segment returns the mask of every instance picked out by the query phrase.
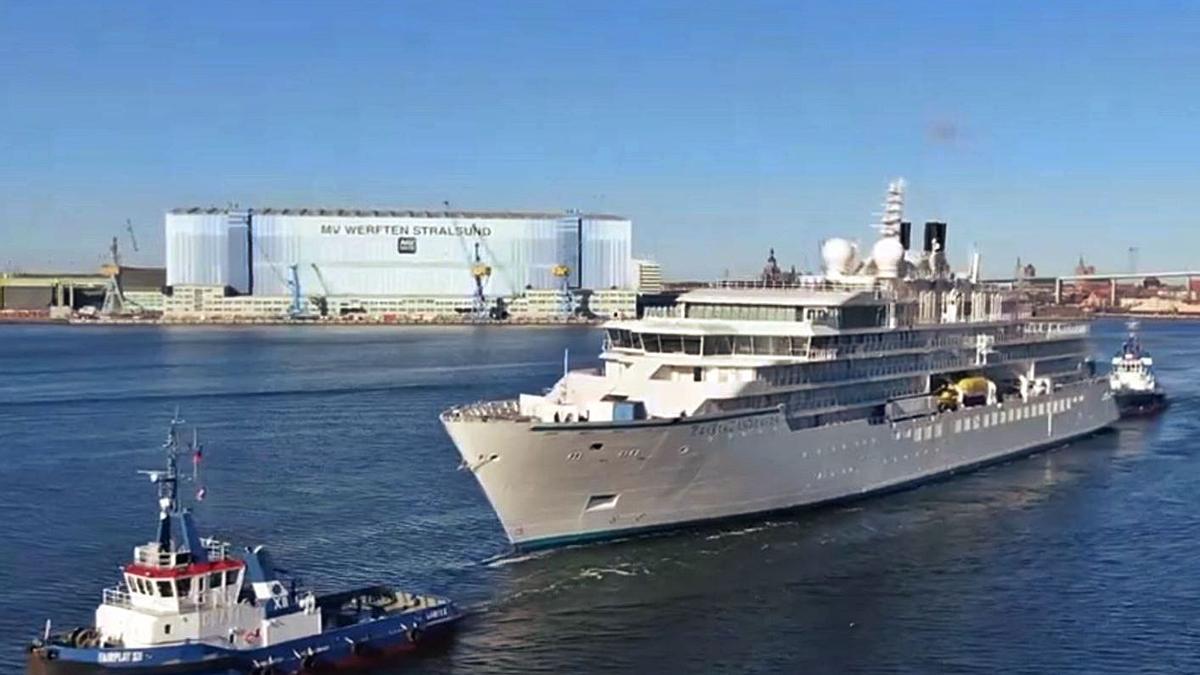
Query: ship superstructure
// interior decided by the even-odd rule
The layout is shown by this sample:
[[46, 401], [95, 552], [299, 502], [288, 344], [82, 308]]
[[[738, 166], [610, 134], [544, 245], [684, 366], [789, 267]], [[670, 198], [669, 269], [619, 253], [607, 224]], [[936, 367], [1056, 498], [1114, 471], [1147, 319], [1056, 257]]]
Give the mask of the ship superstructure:
[[922, 252], [910, 252], [911, 226], [903, 220], [904, 183], [890, 184], [877, 240], [864, 260], [852, 242], [834, 238], [823, 243], [824, 274], [794, 277], [791, 282], [728, 282], [682, 294], [674, 306], [649, 311], [640, 319], [608, 322], [598, 371], [567, 371], [548, 393], [457, 407], [443, 413], [442, 422], [498, 514], [511, 541], [519, 547], [537, 547], [816, 504], [898, 487], [1088, 434], [1113, 422], [1118, 415], [1105, 382], [1091, 371], [1086, 323], [1036, 320], [1012, 289], [980, 283], [977, 254], [967, 273], [953, 274], [946, 259], [946, 225], [926, 223]]

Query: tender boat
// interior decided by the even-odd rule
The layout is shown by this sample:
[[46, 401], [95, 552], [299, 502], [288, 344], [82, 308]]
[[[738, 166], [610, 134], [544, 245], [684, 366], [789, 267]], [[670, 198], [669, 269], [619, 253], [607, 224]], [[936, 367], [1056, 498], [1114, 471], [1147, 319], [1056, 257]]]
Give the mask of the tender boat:
[[1136, 325], [1131, 325], [1131, 334], [1111, 361], [1110, 388], [1122, 417], [1146, 416], [1161, 412], [1168, 404], [1165, 392], [1159, 386], [1153, 370], [1154, 363], [1150, 353], [1143, 349], [1133, 329]]
[[[167, 434], [165, 470], [143, 472], [158, 486], [159, 510], [156, 540], [136, 547], [118, 586], [104, 590], [92, 626], [54, 632], [48, 620], [41, 637], [28, 645], [28, 673], [187, 673], [239, 671], [258, 675], [311, 672], [349, 666], [363, 666], [446, 639], [464, 614], [448, 599], [373, 586], [320, 596], [300, 587], [296, 580], [285, 578], [261, 545], [237, 555], [228, 543], [200, 537], [191, 509], [181, 506], [179, 483], [197, 478], [201, 448], [194, 435], [190, 445], [180, 442], [180, 421], [176, 415]], [[180, 475], [177, 458], [185, 451], [193, 456], [192, 476]]]

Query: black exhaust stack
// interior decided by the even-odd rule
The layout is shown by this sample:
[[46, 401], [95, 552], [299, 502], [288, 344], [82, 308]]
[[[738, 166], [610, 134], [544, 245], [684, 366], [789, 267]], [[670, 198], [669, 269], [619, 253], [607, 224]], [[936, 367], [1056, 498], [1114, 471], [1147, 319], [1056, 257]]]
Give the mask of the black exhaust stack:
[[911, 248], [911, 239], [912, 223], [907, 221], [902, 221], [900, 225], [900, 241], [904, 250], [907, 251]]
[[946, 238], [947, 226], [945, 222], [933, 221], [929, 221], [925, 223], [924, 236], [924, 246], [923, 250], [927, 253], [933, 252], [936, 243], [937, 251], [946, 252]]

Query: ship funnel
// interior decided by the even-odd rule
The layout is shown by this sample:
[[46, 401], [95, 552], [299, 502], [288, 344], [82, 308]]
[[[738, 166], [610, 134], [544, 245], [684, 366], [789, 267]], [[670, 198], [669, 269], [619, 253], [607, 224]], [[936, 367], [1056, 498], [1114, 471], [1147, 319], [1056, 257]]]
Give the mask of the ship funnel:
[[946, 250], [946, 236], [947, 226], [945, 222], [933, 221], [929, 221], [925, 223], [924, 236], [924, 245], [923, 249], [926, 253], [930, 253], [936, 250], [944, 254]]
[[899, 235], [902, 246], [905, 251], [911, 250], [911, 241], [912, 223], [908, 221], [902, 221], [900, 224], [900, 231]]

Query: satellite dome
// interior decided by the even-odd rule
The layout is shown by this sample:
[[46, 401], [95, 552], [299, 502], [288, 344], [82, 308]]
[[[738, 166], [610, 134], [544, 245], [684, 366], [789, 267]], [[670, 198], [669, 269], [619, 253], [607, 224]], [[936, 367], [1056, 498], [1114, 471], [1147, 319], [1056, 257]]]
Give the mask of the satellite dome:
[[872, 259], [875, 264], [878, 277], [895, 278], [899, 276], [900, 266], [903, 261], [905, 252], [902, 244], [897, 237], [885, 237], [878, 240], [872, 248]]
[[821, 252], [825, 267], [826, 274], [830, 276], [842, 276], [850, 273], [855, 255], [855, 247], [848, 241], [841, 238], [833, 238], [824, 242]]

